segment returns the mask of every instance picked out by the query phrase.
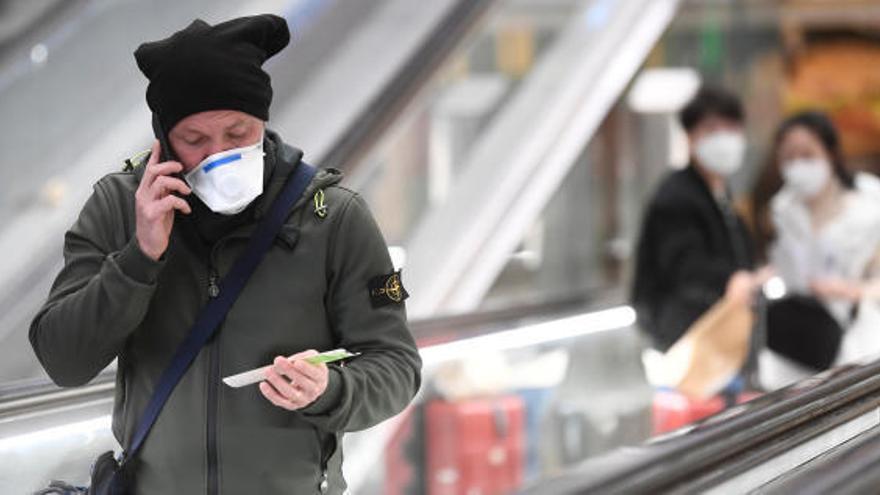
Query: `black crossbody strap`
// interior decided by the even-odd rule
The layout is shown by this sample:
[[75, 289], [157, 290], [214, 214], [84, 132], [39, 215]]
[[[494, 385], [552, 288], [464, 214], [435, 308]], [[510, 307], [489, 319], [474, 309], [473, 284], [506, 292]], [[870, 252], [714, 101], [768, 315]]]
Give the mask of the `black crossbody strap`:
[[206, 343], [210, 340], [224, 319], [249, 279], [269, 249], [297, 200], [301, 197], [317, 172], [315, 168], [301, 161], [251, 238], [244, 253], [238, 258], [230, 271], [221, 281], [219, 294], [210, 300], [202, 310], [187, 337], [179, 346], [170, 364], [165, 370], [141, 418], [130, 446], [123, 456], [123, 462], [136, 456], [145, 439], [175, 387]]

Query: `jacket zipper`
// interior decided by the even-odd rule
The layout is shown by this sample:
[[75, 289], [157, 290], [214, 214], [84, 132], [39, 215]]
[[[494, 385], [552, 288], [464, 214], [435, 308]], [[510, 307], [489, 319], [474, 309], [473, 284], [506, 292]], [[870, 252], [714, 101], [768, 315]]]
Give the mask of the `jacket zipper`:
[[211, 268], [211, 273], [209, 277], [208, 288], [208, 293], [210, 298], [216, 298], [220, 293], [218, 276], [215, 269]]
[[[207, 429], [207, 495], [218, 495], [220, 491], [219, 486], [219, 473], [218, 469], [219, 459], [217, 438], [218, 434], [217, 416], [219, 407], [220, 366], [219, 346], [217, 340], [213, 340], [207, 344], [210, 348], [209, 358], [206, 431]], [[208, 294], [210, 298], [216, 298], [220, 292], [219, 282], [220, 278], [216, 266], [216, 260], [219, 249], [228, 240], [242, 236], [234, 233], [217, 241], [211, 249], [209, 263]], [[326, 469], [323, 477], [326, 481]]]
[[325, 443], [326, 439], [319, 429], [314, 428], [318, 441], [320, 477], [318, 485], [318, 492], [323, 495], [329, 491], [329, 483], [328, 468], [329, 458], [332, 457], [333, 452], [332, 451], [328, 457], [328, 449]]
[[[207, 433], [207, 495], [215, 495], [219, 493], [218, 453], [217, 440], [218, 433], [217, 428], [217, 414], [219, 406], [218, 393], [218, 387], [220, 371], [219, 354], [219, 347], [216, 340], [212, 339], [208, 344], [209, 348], [209, 353], [207, 407], [207, 419], [206, 423]], [[209, 268], [208, 294], [210, 298], [215, 298], [219, 295], [218, 274], [213, 264]]]
[[[218, 338], [216, 334], [208, 344], [209, 348], [207, 408], [207, 418], [206, 422], [207, 438], [207, 495], [216, 495], [220, 494], [219, 479], [218, 426], [217, 419], [219, 404], [220, 368], [220, 359]], [[218, 265], [216, 261], [219, 250], [226, 241], [235, 236], [231, 235], [217, 241], [211, 249], [208, 269], [209, 275], [207, 287], [209, 298], [215, 298], [220, 294]]]

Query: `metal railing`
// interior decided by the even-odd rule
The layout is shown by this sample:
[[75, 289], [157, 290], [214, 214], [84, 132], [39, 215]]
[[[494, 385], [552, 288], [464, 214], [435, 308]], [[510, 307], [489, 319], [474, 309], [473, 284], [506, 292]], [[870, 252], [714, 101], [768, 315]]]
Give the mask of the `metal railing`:
[[779, 482], [765, 489], [765, 493], [778, 494], [796, 493], [804, 495], [815, 495], [831, 493], [839, 495], [852, 495], [875, 492], [880, 483], [880, 427], [874, 427], [848, 442], [834, 449], [815, 461], [809, 463]]
[[[554, 298], [521, 304], [514, 303], [507, 307], [487, 310], [460, 315], [449, 315], [410, 322], [409, 326], [417, 342], [423, 344], [453, 341], [492, 333], [496, 328], [508, 328], [523, 320], [534, 322], [580, 312], [588, 308], [591, 302], [608, 292], [596, 289]], [[116, 371], [112, 366], [103, 371], [86, 386], [70, 389], [62, 389], [47, 379], [34, 379], [0, 385], [0, 422], [13, 416], [48, 407], [56, 407], [78, 402], [87, 402], [99, 398], [112, 397]]]
[[[711, 491], [722, 486], [753, 489], [768, 483], [792, 469], [874, 427], [880, 422], [880, 361], [869, 364], [846, 366], [817, 375], [792, 386], [770, 393], [750, 402], [727, 410], [693, 427], [689, 427], [640, 447], [622, 449], [592, 460], [526, 491], [527, 494], [582, 493], [687, 493]], [[781, 457], [797, 450], [798, 455], [779, 463]], [[809, 449], [801, 448], [816, 439], [822, 444]], [[780, 464], [773, 469], [766, 468], [771, 463]], [[753, 473], [759, 468], [765, 471], [759, 475]]]

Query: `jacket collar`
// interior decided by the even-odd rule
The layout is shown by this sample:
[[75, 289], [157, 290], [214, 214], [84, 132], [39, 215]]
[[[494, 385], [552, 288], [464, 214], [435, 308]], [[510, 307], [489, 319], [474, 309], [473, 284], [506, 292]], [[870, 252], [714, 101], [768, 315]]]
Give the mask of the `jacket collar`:
[[[262, 218], [271, 207], [273, 202], [297, 167], [302, 163], [303, 152], [298, 149], [284, 143], [277, 133], [267, 129], [266, 134], [268, 155], [271, 153], [274, 164], [272, 175], [264, 189], [264, 193], [255, 200], [255, 219]], [[301, 197], [294, 206], [293, 210], [297, 210], [313, 196], [317, 190], [326, 187], [339, 183], [344, 178], [340, 171], [333, 169], [321, 169], [316, 175]]]
[[[703, 192], [706, 198], [710, 199], [714, 205], [718, 206], [719, 199], [712, 191], [707, 181], [697, 168], [697, 166], [691, 161], [685, 169], [686, 174]], [[727, 182], [725, 180], [725, 194], [728, 199], [732, 198], [731, 191]]]

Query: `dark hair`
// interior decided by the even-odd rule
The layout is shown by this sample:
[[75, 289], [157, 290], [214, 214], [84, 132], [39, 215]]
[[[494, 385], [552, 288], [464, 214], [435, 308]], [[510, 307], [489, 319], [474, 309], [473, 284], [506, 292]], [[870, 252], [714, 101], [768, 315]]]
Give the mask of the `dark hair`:
[[725, 89], [714, 86], [703, 86], [679, 114], [679, 120], [685, 131], [690, 132], [703, 120], [711, 116], [719, 116], [740, 123], [744, 122], [744, 112], [739, 97]]
[[845, 188], [852, 189], [855, 183], [853, 175], [846, 167], [839, 135], [834, 124], [826, 114], [818, 111], [804, 111], [789, 117], [781, 123], [775, 134], [772, 148], [758, 177], [752, 192], [752, 221], [755, 231], [755, 240], [760, 254], [765, 257], [767, 248], [774, 235], [769, 216], [769, 205], [772, 198], [781, 188], [783, 182], [778, 161], [779, 149], [784, 138], [793, 129], [801, 127], [806, 129], [818, 139], [831, 158], [831, 164], [834, 174]]

